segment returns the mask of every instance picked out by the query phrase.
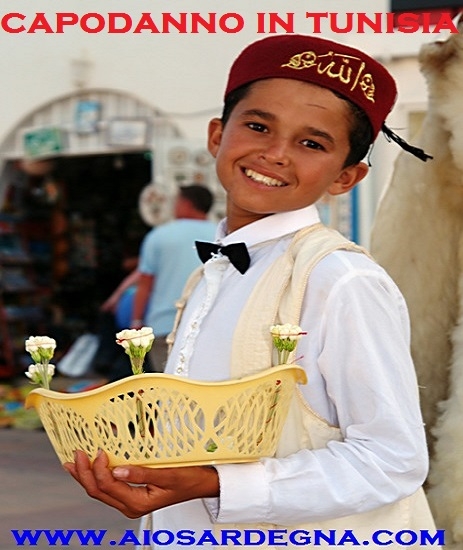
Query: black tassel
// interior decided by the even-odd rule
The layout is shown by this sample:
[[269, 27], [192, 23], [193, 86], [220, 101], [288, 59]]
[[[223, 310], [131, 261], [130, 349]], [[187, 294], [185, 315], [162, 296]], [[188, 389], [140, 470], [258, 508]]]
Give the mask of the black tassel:
[[384, 124], [382, 126], [382, 131], [388, 141], [393, 141], [399, 145], [402, 149], [412, 154], [421, 160], [425, 162], [429, 159], [432, 159], [433, 157], [427, 154], [421, 149], [413, 146], [409, 144], [399, 136], [391, 130]]

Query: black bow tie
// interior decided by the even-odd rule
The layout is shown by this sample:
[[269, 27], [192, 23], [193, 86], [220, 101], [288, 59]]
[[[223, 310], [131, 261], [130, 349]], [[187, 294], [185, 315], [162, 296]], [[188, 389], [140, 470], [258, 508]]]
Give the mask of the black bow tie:
[[250, 263], [250, 257], [245, 243], [234, 243], [224, 246], [213, 243], [197, 241], [195, 243], [199, 257], [203, 263], [207, 262], [213, 255], [219, 253], [228, 257], [230, 261], [241, 274], [245, 273], [249, 267]]

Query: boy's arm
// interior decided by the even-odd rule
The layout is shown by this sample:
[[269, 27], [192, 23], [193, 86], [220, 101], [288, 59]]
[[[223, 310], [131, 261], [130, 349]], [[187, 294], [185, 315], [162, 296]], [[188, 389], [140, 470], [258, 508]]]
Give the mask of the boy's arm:
[[220, 482], [220, 499], [205, 500], [214, 522], [223, 523], [274, 523], [280, 525], [291, 525], [362, 513], [402, 499], [416, 491], [422, 484], [427, 474], [428, 460], [424, 429], [419, 407], [417, 384], [409, 349], [406, 307], [396, 287], [386, 276], [365, 266], [359, 277], [352, 270], [331, 286], [327, 294], [323, 280], [330, 276], [324, 270], [318, 280], [311, 279], [301, 324], [309, 334], [299, 341], [298, 351], [308, 375], [309, 383], [301, 388], [315, 412], [340, 427], [343, 441], [330, 441], [327, 446], [313, 450], [303, 449], [284, 458], [268, 458], [254, 464], [225, 464], [217, 466]]

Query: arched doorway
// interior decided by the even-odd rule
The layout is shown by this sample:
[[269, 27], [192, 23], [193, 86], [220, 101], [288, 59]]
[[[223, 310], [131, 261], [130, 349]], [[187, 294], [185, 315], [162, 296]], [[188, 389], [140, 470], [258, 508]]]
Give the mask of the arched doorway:
[[0, 267], [3, 281], [8, 280], [11, 285], [1, 284], [0, 323], [0, 375], [23, 369], [23, 340], [32, 334], [47, 334], [59, 340], [59, 347], [63, 352], [80, 334], [95, 330], [99, 306], [126, 273], [128, 260], [136, 257], [141, 239], [149, 228], [139, 215], [138, 201], [141, 190], [154, 178], [156, 144], [161, 141], [182, 139], [179, 129], [158, 110], [134, 97], [120, 91], [96, 89], [79, 91], [50, 101], [23, 118], [0, 145], [1, 166], [0, 175]]

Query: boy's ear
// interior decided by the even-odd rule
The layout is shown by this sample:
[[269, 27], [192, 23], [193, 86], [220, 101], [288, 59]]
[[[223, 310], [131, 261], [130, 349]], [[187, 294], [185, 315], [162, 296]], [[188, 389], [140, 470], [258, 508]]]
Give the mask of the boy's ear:
[[222, 121], [218, 118], [214, 118], [209, 122], [208, 131], [208, 149], [214, 158], [216, 157], [221, 142], [223, 130], [223, 125]]
[[339, 176], [330, 186], [327, 191], [331, 195], [337, 195], [345, 193], [349, 191], [360, 181], [366, 176], [369, 170], [368, 165], [361, 161], [360, 163], [346, 167], [341, 172]]

